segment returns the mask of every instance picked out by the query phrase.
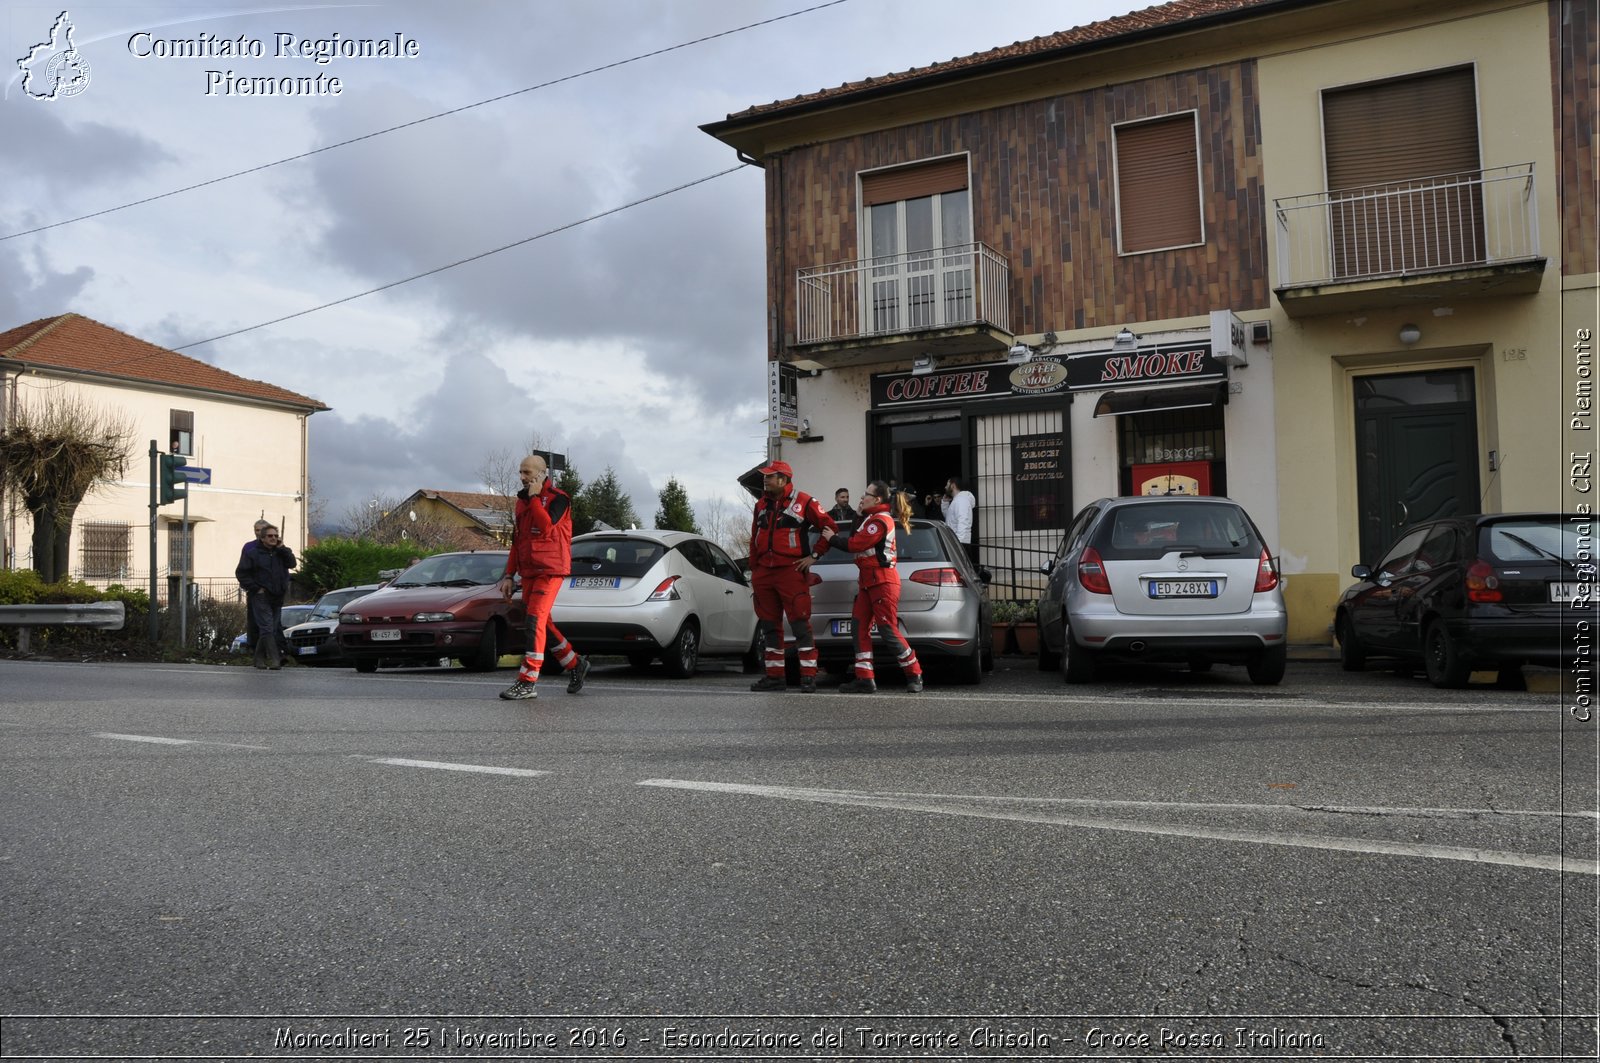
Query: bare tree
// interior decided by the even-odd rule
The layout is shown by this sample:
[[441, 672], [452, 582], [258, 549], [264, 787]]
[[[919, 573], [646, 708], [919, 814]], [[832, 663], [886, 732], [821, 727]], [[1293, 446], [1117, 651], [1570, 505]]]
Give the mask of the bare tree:
[[486, 453], [480, 462], [475, 474], [488, 493], [509, 497], [516, 495], [521, 486], [518, 471], [521, 461], [530, 454], [539, 451], [549, 452], [549, 448], [541, 433], [532, 432], [525, 448], [515, 452], [507, 448], [497, 448]]
[[71, 524], [77, 509], [96, 482], [124, 472], [132, 455], [135, 423], [121, 410], [98, 407], [77, 396], [53, 394], [37, 401], [13, 408], [9, 421], [0, 430], [0, 481], [16, 489], [31, 516], [33, 565], [47, 583], [69, 576]]
[[375, 530], [388, 514], [398, 506], [400, 501], [392, 496], [374, 496], [366, 502], [353, 503], [346, 508], [339, 523], [340, 529], [349, 537], [355, 539], [363, 538], [371, 539]]
[[704, 534], [716, 542], [736, 558], [748, 555], [753, 508], [753, 504], [743, 504], [718, 496], [704, 499], [695, 504], [694, 511], [698, 515]]

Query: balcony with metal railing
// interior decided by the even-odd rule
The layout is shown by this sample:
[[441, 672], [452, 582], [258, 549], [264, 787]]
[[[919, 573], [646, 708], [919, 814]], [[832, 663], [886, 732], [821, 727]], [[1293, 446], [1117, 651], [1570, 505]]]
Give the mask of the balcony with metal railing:
[[1539, 242], [1537, 188], [1532, 162], [1382, 185], [1282, 198], [1275, 200], [1278, 281], [1275, 290], [1287, 314], [1298, 316], [1407, 305], [1419, 298], [1451, 298], [1532, 293], [1539, 289], [1545, 265]]
[[793, 346], [802, 357], [829, 367], [904, 359], [914, 353], [957, 354], [1004, 352], [1015, 341], [1010, 329], [1010, 279], [1007, 261], [982, 242], [957, 245], [801, 269], [796, 274], [797, 315]]

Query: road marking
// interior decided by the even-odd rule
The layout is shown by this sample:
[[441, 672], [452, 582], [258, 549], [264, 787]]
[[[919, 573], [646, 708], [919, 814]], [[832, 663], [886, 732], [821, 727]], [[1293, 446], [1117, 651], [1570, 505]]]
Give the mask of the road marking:
[[1092, 817], [1065, 816], [1046, 813], [966, 807], [944, 803], [933, 797], [894, 796], [845, 791], [666, 779], [643, 780], [637, 785], [769, 797], [806, 802], [886, 809], [1186, 838], [1485, 863], [1600, 876], [1600, 862], [1528, 853], [1323, 835], [1188, 826]]
[[1018, 802], [1083, 806], [1219, 811], [1326, 813], [1377, 816], [1445, 818], [1473, 818], [1485, 816], [1515, 816], [1600, 819], [1600, 811], [1555, 811], [1485, 808], [1448, 808], [1239, 803], [1175, 802], [1082, 798], [1001, 796], [991, 795], [886, 792], [878, 796], [988, 802]]
[[95, 733], [90, 736], [105, 739], [168, 745], [197, 745], [259, 750], [267, 750], [272, 747], [265, 746], [213, 741], [183, 739], [155, 736], [147, 736], [112, 733]]
[[399, 758], [386, 758], [352, 755], [357, 759], [361, 759], [378, 764], [396, 766], [525, 777], [532, 777], [552, 774], [548, 771], [484, 765], [480, 765]]

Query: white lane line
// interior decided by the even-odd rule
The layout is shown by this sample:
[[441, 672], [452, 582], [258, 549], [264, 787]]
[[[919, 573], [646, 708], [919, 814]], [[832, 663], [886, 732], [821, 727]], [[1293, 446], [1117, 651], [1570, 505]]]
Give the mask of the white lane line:
[[267, 750], [272, 747], [265, 746], [213, 741], [183, 739], [155, 736], [147, 736], [113, 733], [93, 733], [91, 737], [114, 740], [170, 745], [195, 745], [258, 750]]
[[642, 780], [638, 785], [701, 791], [742, 794], [816, 803], [898, 810], [1186, 838], [1461, 861], [1600, 875], [1600, 862], [1528, 853], [1297, 833], [1250, 831], [1144, 822], [955, 806], [930, 798], [909, 798], [804, 788], [661, 779]]
[[[981, 795], [903, 792], [885, 792], [877, 796], [927, 798], [964, 801], [1050, 804], [1086, 807], [1117, 807], [1178, 810], [1313, 813], [1325, 813], [1375, 816], [1438, 818], [1470, 818], [1496, 816], [1514, 816], [1593, 819], [1600, 820], [1600, 811], [1559, 811], [1483, 808], [1404, 807], [1243, 803], [1167, 802], [1141, 800]], [[859, 790], [838, 792], [864, 794]]]
[[356, 755], [356, 759], [361, 759], [377, 764], [397, 766], [523, 777], [532, 777], [552, 774], [548, 771], [496, 766], [431, 761], [401, 758], [385, 758]]

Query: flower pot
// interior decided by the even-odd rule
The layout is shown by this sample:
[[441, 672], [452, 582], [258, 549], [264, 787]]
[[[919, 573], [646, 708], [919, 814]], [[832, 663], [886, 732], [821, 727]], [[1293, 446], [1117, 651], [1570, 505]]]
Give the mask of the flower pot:
[[1037, 624], [1033, 622], [1022, 622], [1013, 626], [1012, 632], [1019, 653], [1028, 656], [1038, 655], [1039, 650], [1039, 640]]
[[1010, 624], [997, 622], [992, 624], [992, 655], [1001, 656], [1015, 652], [1011, 642], [1011, 636], [1012, 628]]

